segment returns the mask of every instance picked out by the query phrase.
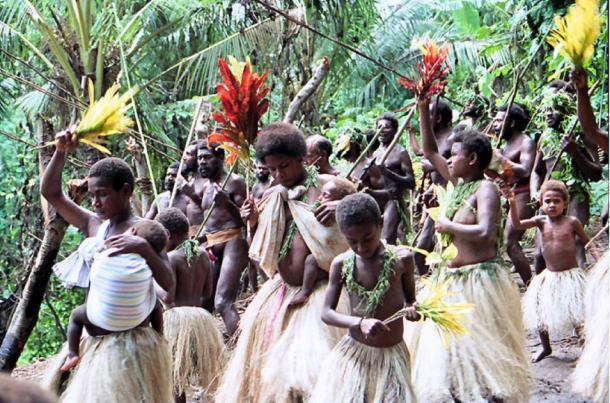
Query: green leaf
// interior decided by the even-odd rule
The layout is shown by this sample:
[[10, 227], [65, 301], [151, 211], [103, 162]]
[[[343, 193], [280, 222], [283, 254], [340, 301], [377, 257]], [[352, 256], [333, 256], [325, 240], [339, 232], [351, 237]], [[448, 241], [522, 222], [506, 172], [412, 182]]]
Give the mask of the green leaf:
[[453, 12], [453, 17], [455, 25], [460, 33], [467, 36], [472, 35], [476, 33], [480, 27], [480, 20], [478, 12], [469, 2], [464, 2], [461, 8]]

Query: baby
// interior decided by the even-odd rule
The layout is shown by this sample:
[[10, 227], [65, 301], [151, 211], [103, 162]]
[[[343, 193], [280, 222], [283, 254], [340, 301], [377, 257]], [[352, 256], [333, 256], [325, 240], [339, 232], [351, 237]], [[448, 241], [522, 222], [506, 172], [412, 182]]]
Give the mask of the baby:
[[[313, 255], [309, 254], [305, 260], [302, 286], [300, 290], [292, 299], [289, 305], [291, 306], [301, 304], [307, 301], [314, 289], [317, 281], [328, 278], [328, 273], [319, 267]], [[322, 203], [330, 201], [339, 201], [351, 194], [356, 193], [356, 189], [353, 183], [342, 177], [336, 176], [322, 187], [318, 201]]]
[[[93, 336], [98, 336], [130, 330], [137, 327], [146, 326], [151, 322], [156, 331], [162, 332], [162, 310], [157, 301], [152, 272], [144, 258], [136, 254], [113, 255], [114, 248], [110, 248], [97, 254], [92, 264], [90, 276], [90, 288], [86, 303], [74, 309], [70, 317], [68, 329], [68, 357], [61, 368], [62, 371], [67, 371], [76, 366], [79, 360], [79, 346], [83, 328], [86, 327], [88, 333]], [[144, 238], [159, 255], [167, 244], [167, 232], [161, 224], [155, 221], [142, 219], [125, 233]]]

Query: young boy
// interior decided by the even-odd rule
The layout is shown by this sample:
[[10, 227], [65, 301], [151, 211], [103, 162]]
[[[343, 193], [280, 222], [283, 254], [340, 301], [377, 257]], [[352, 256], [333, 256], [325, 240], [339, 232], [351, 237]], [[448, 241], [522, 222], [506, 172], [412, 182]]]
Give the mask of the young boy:
[[[335, 347], [326, 359], [311, 398], [310, 402], [354, 402], [358, 401], [375, 402], [416, 402], [410, 380], [411, 376], [408, 350], [403, 340], [403, 320], [397, 320], [387, 324], [382, 321], [407, 305], [408, 309], [408, 320], [418, 320], [415, 305], [414, 263], [412, 254], [406, 250], [387, 245], [381, 239], [383, 223], [378, 205], [370, 195], [358, 193], [343, 198], [337, 209], [336, 219], [352, 250], [335, 257], [331, 267], [330, 278], [322, 313], [322, 320], [329, 325], [349, 329], [349, 333]], [[341, 313], [336, 310], [343, 286], [348, 291], [350, 306], [350, 315]]]
[[164, 334], [170, 345], [173, 365], [173, 387], [176, 402], [186, 402], [186, 388], [192, 384], [203, 387], [206, 395], [210, 396], [214, 394], [217, 380], [224, 365], [225, 349], [222, 336], [212, 315], [202, 308], [205, 301], [213, 296], [213, 281], [209, 258], [202, 248], [194, 248], [188, 241], [189, 222], [186, 216], [177, 208], [168, 208], [159, 214], [156, 220], [162, 224], [169, 233], [169, 240], [166, 248], [172, 270], [176, 279], [175, 295], [160, 294], [161, 300], [165, 303], [167, 309], [164, 314]]
[[[111, 249], [98, 254], [93, 263], [91, 273], [91, 285], [86, 303], [74, 309], [70, 317], [68, 329], [68, 358], [60, 370], [68, 371], [77, 365], [80, 358], [79, 350], [83, 326], [87, 329], [88, 335], [97, 336], [129, 330], [137, 327], [148, 326], [150, 320], [156, 319], [154, 329], [162, 333], [160, 322], [161, 308], [157, 303], [152, 274], [144, 259], [137, 254], [117, 254]], [[133, 235], [143, 237], [158, 254], [163, 250], [167, 241], [166, 231], [159, 223], [149, 220], [139, 220], [128, 232]]]
[[[299, 291], [292, 299], [289, 305], [292, 306], [301, 304], [306, 301], [314, 290], [317, 281], [325, 279], [328, 279], [328, 273], [320, 268], [317, 263], [314, 256], [310, 254], [306, 257], [304, 266], [303, 281], [302, 287]], [[355, 186], [348, 180], [342, 177], [336, 176], [323, 185], [318, 201], [322, 203], [330, 201], [340, 201], [345, 197], [356, 192]]]
[[532, 358], [532, 362], [538, 362], [552, 353], [548, 332], [559, 333], [571, 330], [574, 326], [578, 330], [582, 327], [584, 316], [584, 305], [583, 298], [585, 279], [585, 272], [578, 266], [576, 238], [580, 238], [582, 245], [586, 244], [589, 240], [578, 218], [566, 215], [568, 203], [568, 190], [563, 182], [556, 180], [548, 180], [540, 187], [540, 205], [546, 215], [535, 216], [529, 219], [521, 220], [513, 191], [506, 186], [502, 189], [509, 202], [511, 218], [517, 229], [524, 230], [537, 226], [541, 234], [542, 244], [542, 253], [548, 268], [535, 276], [523, 298], [524, 323], [527, 328], [539, 331], [541, 349]]

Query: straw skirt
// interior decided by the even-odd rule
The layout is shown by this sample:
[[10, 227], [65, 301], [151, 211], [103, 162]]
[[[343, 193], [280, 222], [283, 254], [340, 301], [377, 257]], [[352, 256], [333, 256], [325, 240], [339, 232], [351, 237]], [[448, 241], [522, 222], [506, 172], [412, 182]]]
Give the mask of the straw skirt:
[[47, 382], [47, 387], [60, 395], [60, 402], [76, 403], [87, 402], [110, 403], [139, 402], [166, 403], [172, 401], [170, 356], [167, 342], [156, 331], [149, 327], [142, 327], [123, 332], [97, 337], [89, 336], [81, 342], [81, 361], [70, 373], [65, 390], [60, 391], [62, 374], [60, 368], [67, 356], [67, 346], [64, 347], [52, 365]]
[[522, 323], [519, 292], [508, 272], [494, 259], [489, 261], [454, 269], [440, 268], [433, 277], [433, 281], [446, 282], [451, 295], [446, 298], [450, 302], [467, 302], [475, 305], [473, 310], [466, 315], [467, 336], [449, 337], [447, 343], [432, 321], [425, 321], [416, 326], [406, 327], [405, 338], [413, 355], [412, 382], [420, 402], [452, 402], [457, 399], [463, 402], [486, 402], [492, 398], [522, 402], [528, 401], [528, 363], [525, 351], [525, 338]]
[[164, 334], [169, 343], [172, 360], [172, 372], [174, 395], [180, 395], [191, 385], [202, 386], [207, 394], [213, 394], [225, 363], [226, 355], [223, 338], [212, 315], [204, 309], [197, 307], [175, 307], [164, 312]]
[[374, 403], [397, 402], [412, 403], [416, 401], [410, 380], [410, 363], [408, 350], [404, 341], [392, 347], [383, 348], [373, 347], [360, 343], [346, 334], [325, 360], [309, 403], [325, 403], [329, 402], [344, 403]]

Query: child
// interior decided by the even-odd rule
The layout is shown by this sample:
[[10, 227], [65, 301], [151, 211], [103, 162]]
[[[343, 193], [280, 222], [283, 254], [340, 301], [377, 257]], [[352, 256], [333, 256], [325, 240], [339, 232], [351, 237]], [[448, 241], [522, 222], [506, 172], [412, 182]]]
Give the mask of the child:
[[[158, 318], [161, 314], [160, 306], [156, 306], [157, 300], [151, 271], [142, 257], [135, 254], [116, 254], [112, 249], [108, 250], [97, 255], [93, 262], [91, 276], [91, 285], [86, 303], [73, 310], [68, 327], [68, 358], [60, 370], [67, 371], [78, 365], [79, 358], [79, 345], [84, 325], [87, 329], [88, 334], [95, 336], [104, 335], [116, 332], [121, 332], [138, 327], [147, 326], [150, 318], [154, 316]], [[128, 230], [130, 234], [143, 237], [158, 254], [163, 250], [167, 241], [167, 236], [163, 226], [152, 220], [141, 220]], [[162, 333], [161, 327], [154, 329]]]
[[[411, 375], [408, 349], [403, 341], [403, 321], [399, 320], [386, 324], [382, 321], [406, 305], [408, 309], [407, 319], [415, 321], [418, 317], [415, 308], [414, 262], [412, 254], [408, 251], [385, 244], [381, 239], [383, 223], [378, 205], [370, 195], [358, 193], [343, 198], [337, 209], [336, 219], [352, 250], [337, 256], [331, 266], [330, 278], [322, 313], [322, 320], [329, 325], [349, 329], [349, 334], [344, 336], [326, 359], [311, 397], [311, 402], [416, 402], [410, 381]], [[343, 286], [348, 292], [350, 304], [350, 315], [341, 313], [336, 310]]]
[[502, 188], [509, 202], [511, 218], [517, 229], [523, 230], [537, 226], [541, 234], [542, 242], [542, 253], [548, 268], [535, 276], [523, 298], [524, 323], [526, 328], [538, 330], [541, 342], [541, 349], [532, 358], [532, 362], [537, 362], [550, 355], [552, 351], [549, 339], [549, 333], [560, 333], [575, 327], [579, 330], [582, 325], [584, 316], [583, 298], [585, 273], [578, 265], [576, 257], [577, 251], [576, 240], [577, 236], [583, 245], [589, 241], [579, 220], [575, 217], [566, 215], [568, 200], [568, 190], [563, 182], [556, 180], [548, 180], [541, 185], [540, 198], [541, 207], [546, 215], [535, 216], [531, 219], [521, 220], [513, 192], [508, 188]]
[[[309, 297], [314, 290], [316, 282], [323, 279], [328, 279], [328, 273], [319, 267], [313, 255], [309, 254], [305, 260], [302, 286], [298, 293], [293, 297], [289, 305], [292, 306], [304, 303]], [[341, 200], [345, 197], [356, 192], [355, 186], [348, 180], [342, 177], [335, 176], [323, 185], [318, 201], [322, 203], [330, 201], [337, 201]]]
[[435, 223], [436, 232], [444, 234], [457, 249], [457, 255], [445, 264], [435, 267], [431, 277], [432, 282], [445, 287], [449, 291], [448, 302], [465, 302], [474, 304], [474, 309], [468, 313], [465, 325], [468, 333], [460, 337], [453, 337], [445, 341], [431, 321], [424, 321], [415, 331], [409, 348], [413, 356], [412, 379], [419, 400], [423, 402], [447, 402], [528, 401], [528, 370], [519, 291], [509, 271], [498, 254], [502, 241], [500, 192], [494, 183], [484, 179], [484, 172], [491, 161], [492, 149], [490, 142], [482, 133], [472, 129], [461, 131], [454, 136], [449, 159], [440, 153], [431, 125], [429, 99], [418, 99], [424, 154], [441, 177], [452, 182], [455, 187], [444, 215], [439, 215]]
[[215, 392], [216, 382], [224, 365], [225, 349], [222, 336], [212, 315], [202, 308], [203, 303], [208, 299], [213, 297], [213, 282], [210, 262], [205, 252], [193, 247], [188, 240], [189, 223], [187, 218], [178, 208], [168, 208], [159, 214], [156, 219], [170, 233], [167, 247], [169, 262], [176, 279], [175, 295], [171, 296], [161, 293], [160, 297], [167, 309], [164, 314], [164, 334], [170, 345], [173, 367], [173, 383], [175, 402], [186, 402], [186, 388], [191, 384], [203, 387], [207, 395], [211, 396]]

